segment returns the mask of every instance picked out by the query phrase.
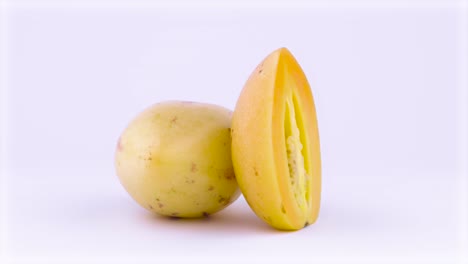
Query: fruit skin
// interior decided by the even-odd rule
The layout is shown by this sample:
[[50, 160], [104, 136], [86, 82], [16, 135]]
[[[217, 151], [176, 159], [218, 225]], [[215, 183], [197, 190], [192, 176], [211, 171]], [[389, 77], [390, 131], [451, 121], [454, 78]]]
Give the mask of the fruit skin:
[[[297, 230], [315, 222], [319, 213], [321, 189], [321, 163], [318, 128], [314, 102], [309, 84], [301, 68], [291, 53], [285, 48], [280, 48], [269, 55], [257, 67], [251, 75], [245, 85], [237, 102], [232, 121], [232, 155], [234, 167], [238, 183], [246, 200], [257, 216], [273, 227], [282, 230]], [[301, 153], [304, 158], [305, 179], [295, 187], [303, 188], [303, 192], [294, 192], [290, 176], [288, 162], [288, 152], [286, 136], [286, 102], [290, 102], [288, 112], [295, 110], [297, 128], [300, 134], [300, 140], [303, 147]], [[302, 195], [307, 198], [302, 209], [294, 194]], [[291, 125], [287, 130], [293, 130]]]
[[205, 216], [216, 212], [224, 208], [237, 199], [240, 194], [233, 169], [231, 157], [231, 139], [230, 135], [231, 111], [220, 106], [190, 102], [168, 101], [153, 105], [142, 112], [129, 124], [120, 137], [115, 154], [115, 164], [118, 177], [123, 186], [135, 201], [148, 210], [166, 216], [191, 218]]

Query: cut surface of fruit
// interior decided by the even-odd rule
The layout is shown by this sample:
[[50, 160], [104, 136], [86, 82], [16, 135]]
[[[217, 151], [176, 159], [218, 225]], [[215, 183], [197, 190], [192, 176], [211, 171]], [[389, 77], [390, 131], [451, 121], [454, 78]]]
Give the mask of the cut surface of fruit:
[[321, 184], [321, 163], [319, 137], [315, 105], [310, 87], [303, 71], [291, 53], [285, 47], [275, 51], [265, 58], [253, 72], [246, 83], [237, 102], [232, 121], [232, 153], [233, 163], [238, 182], [243, 194], [249, 205], [258, 216], [273, 227], [284, 230], [297, 230], [315, 222], [318, 216], [320, 206]]

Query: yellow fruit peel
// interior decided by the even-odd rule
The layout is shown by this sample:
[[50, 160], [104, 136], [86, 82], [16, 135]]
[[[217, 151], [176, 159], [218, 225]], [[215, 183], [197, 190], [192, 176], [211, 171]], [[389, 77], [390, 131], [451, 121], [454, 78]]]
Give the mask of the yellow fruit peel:
[[321, 163], [319, 137], [315, 106], [310, 86], [303, 71], [291, 53], [285, 48], [281, 48], [268, 55], [253, 72], [246, 83], [238, 99], [232, 120], [232, 158], [235, 171], [240, 188], [246, 200], [255, 213], [268, 224], [278, 229], [285, 230], [297, 230], [315, 222], [319, 214], [321, 190]]

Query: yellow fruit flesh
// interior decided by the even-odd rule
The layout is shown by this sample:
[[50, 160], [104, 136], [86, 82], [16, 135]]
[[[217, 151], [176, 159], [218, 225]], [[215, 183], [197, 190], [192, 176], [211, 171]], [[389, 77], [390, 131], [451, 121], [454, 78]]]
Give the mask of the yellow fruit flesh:
[[308, 176], [304, 166], [304, 158], [302, 154], [303, 145], [300, 140], [300, 132], [297, 123], [295, 113], [294, 105], [291, 98], [288, 98], [286, 102], [285, 125], [284, 123], [285, 130], [286, 150], [287, 150], [289, 174], [290, 181], [297, 204], [301, 210], [305, 214], [308, 206], [307, 202], [308, 198], [308, 193], [306, 190], [308, 180]]
[[319, 212], [321, 183], [320, 153], [317, 122], [314, 103], [308, 83], [302, 70], [288, 50], [282, 48], [269, 55], [256, 69], [247, 82], [239, 98], [233, 116], [233, 139], [232, 150], [233, 162], [239, 185], [247, 201], [256, 214], [266, 222], [276, 228], [286, 230], [297, 230], [316, 221]]

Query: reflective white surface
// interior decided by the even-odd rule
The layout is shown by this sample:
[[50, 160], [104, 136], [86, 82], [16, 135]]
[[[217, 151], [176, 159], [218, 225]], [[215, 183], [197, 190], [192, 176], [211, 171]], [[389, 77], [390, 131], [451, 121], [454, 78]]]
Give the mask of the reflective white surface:
[[[452, 263], [467, 251], [461, 248], [462, 236], [466, 229], [461, 208], [463, 189], [461, 178], [459, 147], [461, 143], [460, 100], [462, 42], [460, 9], [451, 8], [364, 8], [223, 9], [89, 8], [12, 8], [8, 10], [8, 72], [8, 90], [6, 122], [6, 217], [6, 253], [9, 260], [44, 261], [83, 257], [88, 260], [105, 259], [131, 263], [135, 260], [151, 260], [209, 262], [225, 261], [238, 262], [254, 259], [277, 263], [324, 261], [335, 262], [420, 261]], [[113, 154], [118, 136], [133, 117], [147, 106], [162, 100], [175, 99], [216, 103], [233, 109], [243, 84], [252, 70], [270, 51], [283, 46], [288, 47], [298, 60], [308, 77], [316, 100], [323, 156], [323, 190], [321, 214], [316, 224], [297, 232], [279, 232], [271, 229], [256, 217], [242, 198], [222, 212], [204, 220], [170, 220], [151, 215], [133, 201], [119, 184], [113, 168]]]

